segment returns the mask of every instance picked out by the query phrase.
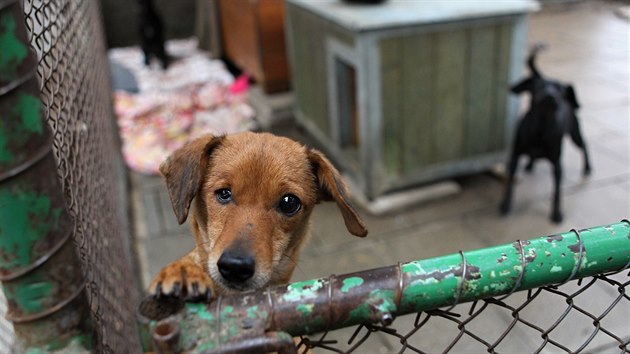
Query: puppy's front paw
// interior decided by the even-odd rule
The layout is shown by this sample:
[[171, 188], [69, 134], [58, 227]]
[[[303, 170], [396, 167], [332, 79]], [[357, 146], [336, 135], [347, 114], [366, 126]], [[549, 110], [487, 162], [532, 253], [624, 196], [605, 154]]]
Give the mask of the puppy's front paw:
[[164, 296], [176, 297], [186, 300], [198, 301], [205, 300], [209, 301], [212, 296], [212, 281], [210, 277], [203, 268], [193, 263], [187, 262], [177, 261], [168, 265], [159, 272], [152, 282], [149, 288], [150, 293], [157, 298]]

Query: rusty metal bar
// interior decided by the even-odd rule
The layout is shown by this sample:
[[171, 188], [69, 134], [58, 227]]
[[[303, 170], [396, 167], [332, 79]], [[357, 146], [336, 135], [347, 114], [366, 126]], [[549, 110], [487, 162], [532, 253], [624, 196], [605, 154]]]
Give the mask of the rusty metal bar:
[[[396, 316], [430, 310], [491, 297], [508, 296], [514, 292], [555, 284], [561, 284], [571, 280], [630, 268], [630, 222], [625, 220], [619, 223], [577, 231], [573, 230], [560, 234], [429, 259], [414, 261], [377, 269], [304, 281], [237, 296], [220, 297], [210, 304], [180, 303], [180, 309], [172, 308], [170, 319], [180, 324], [181, 330], [179, 347], [183, 351], [194, 353], [230, 352], [242, 347], [244, 342], [253, 343], [270, 331], [281, 331], [293, 335], [306, 334], [364, 323], [380, 322], [386, 326]], [[155, 328], [157, 321], [144, 319], [150, 330]], [[146, 298], [144, 307], [157, 300]], [[144, 311], [145, 316], [155, 316]]]
[[39, 85], [35, 76], [36, 60], [28, 45], [22, 10], [17, 1], [0, 1], [0, 281], [9, 306], [8, 319], [13, 322], [18, 339], [18, 352], [40, 349], [47, 352], [72, 348], [85, 350], [91, 347], [91, 336], [88, 307], [85, 296], [80, 264], [72, 240], [73, 225], [65, 206], [65, 201], [56, 173], [56, 165], [52, 152], [52, 139], [50, 131], [42, 115], [42, 107], [39, 95]]

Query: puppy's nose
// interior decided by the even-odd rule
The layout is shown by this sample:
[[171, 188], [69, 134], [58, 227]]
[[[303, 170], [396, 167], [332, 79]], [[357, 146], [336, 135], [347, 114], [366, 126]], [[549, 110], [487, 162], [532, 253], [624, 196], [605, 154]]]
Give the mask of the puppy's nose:
[[222, 254], [217, 263], [219, 271], [226, 280], [234, 282], [244, 282], [253, 276], [255, 271], [255, 260], [251, 256], [233, 252], [228, 250]]

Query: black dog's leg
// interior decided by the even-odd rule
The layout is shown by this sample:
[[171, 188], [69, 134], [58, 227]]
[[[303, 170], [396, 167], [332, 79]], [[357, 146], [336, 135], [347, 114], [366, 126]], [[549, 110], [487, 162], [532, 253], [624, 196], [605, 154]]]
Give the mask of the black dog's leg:
[[573, 123], [570, 131], [570, 135], [572, 140], [578, 147], [582, 149], [584, 162], [583, 173], [584, 176], [590, 175], [591, 171], [590, 161], [587, 150], [586, 145], [580, 131], [579, 124], [576, 116], [572, 116]]
[[517, 168], [519, 155], [515, 152], [513, 152], [508, 166], [506, 187], [504, 197], [502, 202], [500, 206], [500, 211], [503, 216], [509, 213], [511, 208], [511, 203], [512, 197], [514, 176]]
[[559, 158], [553, 162], [554, 176], [554, 192], [552, 210], [551, 220], [556, 223], [562, 222], [563, 218], [560, 205], [561, 191], [562, 168], [560, 162]]
[[534, 158], [530, 156], [529, 159], [528, 163], [525, 168], [525, 171], [529, 173], [531, 173], [533, 170], [535, 160]]
[[149, 66], [150, 64], [151, 59], [151, 55], [149, 51], [145, 49], [143, 49], [144, 58], [144, 62], [145, 66]]

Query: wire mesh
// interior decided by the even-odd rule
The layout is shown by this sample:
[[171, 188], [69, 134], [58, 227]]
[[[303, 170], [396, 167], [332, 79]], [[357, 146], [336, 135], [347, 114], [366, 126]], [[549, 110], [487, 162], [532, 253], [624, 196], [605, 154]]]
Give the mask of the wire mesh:
[[40, 90], [47, 120], [53, 131], [54, 139], [53, 147], [59, 174], [68, 206], [74, 221], [74, 240], [79, 253], [86, 282], [86, 290], [96, 331], [96, 348], [97, 352], [116, 353], [134, 352], [139, 346], [134, 316], [138, 295], [137, 282], [131, 264], [130, 244], [124, 195], [124, 180], [118, 140], [114, 126], [109, 75], [98, 1], [60, 0], [49, 1], [37, 0], [24, 0], [22, 4], [31, 45], [36, 51], [38, 62], [37, 73], [40, 80]]
[[312, 337], [302, 336], [297, 346], [299, 353], [313, 352], [356, 353], [475, 353], [479, 352], [500, 353], [512, 352], [543, 353], [630, 353], [630, 294], [625, 290], [630, 288], [630, 273], [626, 270], [621, 272], [599, 275], [574, 281], [558, 286], [548, 286], [512, 294], [507, 297], [490, 298], [459, 305], [451, 309], [430, 311], [399, 317], [390, 326], [366, 325], [326, 332]]

